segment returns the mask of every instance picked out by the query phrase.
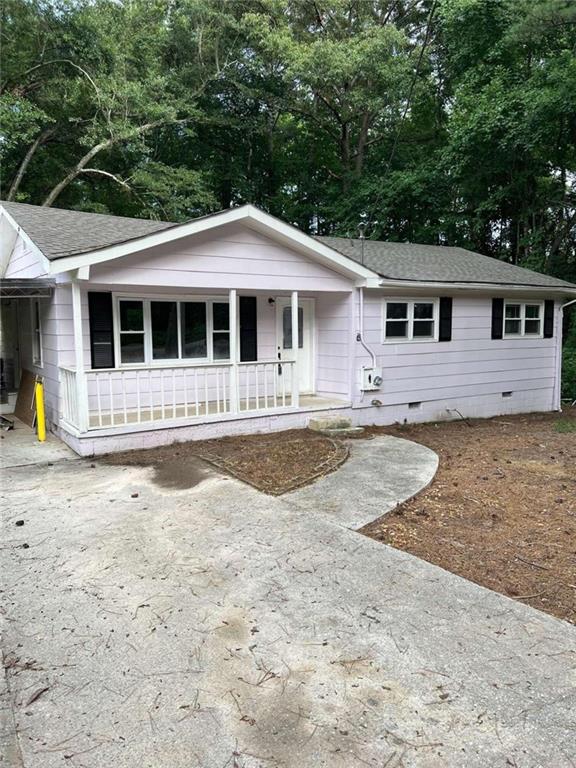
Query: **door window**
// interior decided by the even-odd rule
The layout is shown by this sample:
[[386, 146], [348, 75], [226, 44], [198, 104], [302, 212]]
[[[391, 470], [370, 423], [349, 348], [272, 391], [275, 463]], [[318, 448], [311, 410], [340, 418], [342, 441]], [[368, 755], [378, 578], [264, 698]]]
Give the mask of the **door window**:
[[[283, 315], [282, 319], [283, 325], [283, 349], [292, 349], [292, 319], [291, 306], [283, 307]], [[299, 349], [303, 349], [303, 334], [304, 316], [303, 307], [298, 307], [298, 345]]]

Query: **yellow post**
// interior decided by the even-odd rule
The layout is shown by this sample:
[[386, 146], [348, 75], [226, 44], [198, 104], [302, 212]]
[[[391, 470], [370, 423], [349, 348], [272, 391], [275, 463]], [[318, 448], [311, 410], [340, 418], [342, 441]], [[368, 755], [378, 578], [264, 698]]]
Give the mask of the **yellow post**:
[[37, 424], [37, 430], [38, 440], [43, 443], [46, 439], [46, 427], [44, 405], [43, 384], [41, 380], [36, 380], [35, 387], [36, 416]]

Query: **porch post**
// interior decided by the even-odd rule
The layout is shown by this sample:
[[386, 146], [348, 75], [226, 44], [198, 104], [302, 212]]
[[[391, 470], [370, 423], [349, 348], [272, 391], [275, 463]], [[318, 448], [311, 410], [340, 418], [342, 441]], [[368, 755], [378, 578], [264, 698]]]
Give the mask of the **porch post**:
[[298, 300], [298, 291], [292, 291], [291, 296], [291, 315], [292, 337], [292, 346], [294, 362], [292, 368], [292, 392], [291, 405], [294, 407], [299, 407], [299, 391], [298, 360], [299, 338], [299, 323]]
[[231, 365], [230, 374], [230, 413], [238, 413], [239, 401], [238, 353], [238, 306], [237, 293], [236, 289], [229, 289], [229, 322], [230, 356]]
[[75, 374], [77, 409], [77, 421], [76, 425], [80, 432], [86, 432], [88, 429], [88, 423], [89, 419], [88, 410], [87, 381], [84, 366], [82, 323], [81, 296], [80, 285], [74, 278], [72, 281], [72, 305], [74, 340], [75, 364]]

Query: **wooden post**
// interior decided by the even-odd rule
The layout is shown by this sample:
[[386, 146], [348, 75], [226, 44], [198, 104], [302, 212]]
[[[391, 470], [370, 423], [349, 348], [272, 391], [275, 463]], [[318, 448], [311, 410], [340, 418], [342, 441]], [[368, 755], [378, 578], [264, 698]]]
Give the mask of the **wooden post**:
[[75, 362], [75, 378], [77, 398], [77, 422], [76, 426], [80, 432], [84, 432], [88, 431], [89, 421], [87, 387], [86, 376], [84, 366], [81, 297], [81, 292], [79, 283], [74, 279], [72, 282], [72, 305], [74, 340]]
[[238, 413], [239, 407], [239, 388], [238, 365], [238, 302], [236, 289], [229, 289], [229, 321], [230, 355], [231, 368], [230, 371], [230, 413]]
[[298, 361], [299, 339], [299, 322], [298, 299], [298, 291], [292, 291], [291, 296], [291, 315], [292, 337], [292, 349], [294, 362], [292, 366], [292, 388], [291, 405], [294, 407], [299, 407], [299, 368]]

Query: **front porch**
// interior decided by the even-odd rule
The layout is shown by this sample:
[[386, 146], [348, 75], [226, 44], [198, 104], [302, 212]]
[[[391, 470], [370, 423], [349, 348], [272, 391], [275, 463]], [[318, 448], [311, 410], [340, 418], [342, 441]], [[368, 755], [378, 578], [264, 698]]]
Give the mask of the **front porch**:
[[[180, 423], [197, 424], [233, 418], [254, 417], [300, 411], [312, 411], [348, 407], [350, 403], [344, 399], [307, 394], [299, 395], [295, 361], [261, 361], [257, 363], [239, 363], [237, 367], [236, 392], [230, 390], [234, 386], [233, 365], [180, 366], [169, 368], [151, 367], [89, 371], [85, 372], [88, 394], [87, 432], [131, 426], [137, 430], [167, 426], [176, 426]], [[76, 434], [81, 434], [78, 426], [81, 422], [76, 372], [73, 368], [61, 366], [62, 426]]]
[[[59, 365], [60, 395], [59, 424], [61, 432], [82, 439], [143, 432], [249, 419], [254, 423], [258, 418], [348, 408], [351, 402], [346, 393], [325, 391], [317, 387], [316, 364], [318, 344], [315, 299], [293, 290], [289, 295], [273, 297], [260, 295], [259, 300], [266, 312], [259, 316], [259, 327], [252, 330], [261, 336], [262, 343], [254, 345], [254, 357], [262, 349], [267, 355], [266, 359], [242, 360], [239, 306], [241, 297], [234, 289], [218, 294], [217, 303], [228, 307], [227, 332], [227, 341], [230, 359], [203, 361], [181, 359], [172, 361], [150, 360], [140, 363], [123, 364], [120, 331], [122, 327], [121, 311], [115, 310], [115, 367], [99, 368], [86, 366], [85, 336], [94, 337], [94, 317], [87, 328], [84, 306], [88, 303], [79, 282], [72, 282], [72, 318], [74, 330], [74, 357], [76, 365]], [[177, 344], [180, 351], [184, 344], [181, 327], [182, 306], [188, 302], [198, 306], [199, 298], [196, 294], [180, 294], [178, 299], [148, 299], [153, 305], [159, 301], [170, 302], [177, 306]], [[152, 343], [154, 329], [150, 327], [150, 343], [142, 333], [142, 345]], [[118, 298], [133, 305], [142, 300]], [[296, 350], [292, 350], [292, 339], [299, 340]], [[345, 369], [341, 376], [346, 383], [349, 375]], [[350, 303], [343, 299], [342, 308], [349, 309]], [[143, 328], [151, 321], [143, 319]]]

